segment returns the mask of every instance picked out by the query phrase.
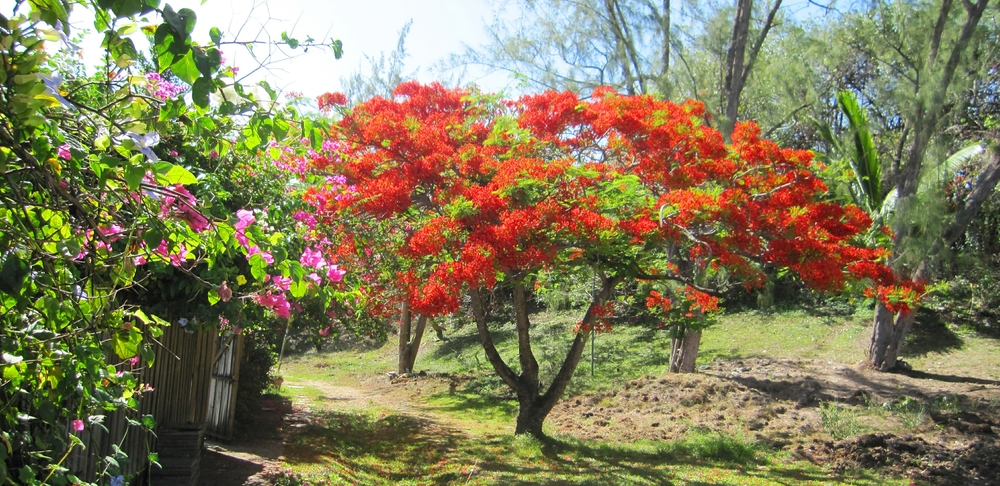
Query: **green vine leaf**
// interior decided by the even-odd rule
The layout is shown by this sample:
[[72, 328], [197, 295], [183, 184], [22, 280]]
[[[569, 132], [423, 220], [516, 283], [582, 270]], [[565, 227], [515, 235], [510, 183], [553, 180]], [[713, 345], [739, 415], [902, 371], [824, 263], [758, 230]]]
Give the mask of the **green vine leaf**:
[[20, 295], [22, 287], [29, 272], [28, 265], [15, 253], [9, 253], [5, 259], [2, 267], [0, 267], [0, 290], [10, 295], [15, 296]]
[[194, 184], [198, 182], [197, 178], [188, 170], [186, 168], [176, 165], [170, 164], [170, 167], [163, 173], [158, 169], [157, 181], [166, 185], [172, 185], [181, 184], [185, 185], [190, 184]]
[[172, 64], [170, 66], [171, 71], [186, 83], [190, 85], [194, 84], [201, 74], [195, 61], [193, 51], [187, 48], [187, 52], [179, 59]]
[[218, 45], [222, 42], [222, 34], [221, 30], [217, 27], [212, 27], [209, 32], [210, 38], [213, 44]]

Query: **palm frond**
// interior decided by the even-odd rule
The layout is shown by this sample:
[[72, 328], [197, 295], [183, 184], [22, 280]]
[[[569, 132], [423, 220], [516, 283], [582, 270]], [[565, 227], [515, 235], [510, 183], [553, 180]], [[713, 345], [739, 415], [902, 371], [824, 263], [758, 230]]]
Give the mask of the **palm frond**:
[[855, 96], [849, 91], [839, 91], [837, 95], [838, 105], [847, 118], [852, 130], [852, 151], [847, 155], [855, 173], [857, 188], [870, 214], [874, 214], [882, 208], [884, 199], [881, 186], [881, 169], [879, 158], [870, 127], [865, 114], [859, 105]]

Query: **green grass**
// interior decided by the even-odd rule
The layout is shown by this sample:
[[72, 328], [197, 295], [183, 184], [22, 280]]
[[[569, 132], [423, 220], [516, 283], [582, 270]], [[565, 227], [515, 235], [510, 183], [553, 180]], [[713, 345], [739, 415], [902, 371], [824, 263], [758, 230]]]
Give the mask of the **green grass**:
[[[504, 384], [492, 374], [472, 323], [450, 322], [446, 341], [438, 341], [429, 332], [415, 366], [420, 371], [468, 375], [458, 386], [421, 395], [421, 415], [397, 413], [372, 401], [352, 410], [330, 410], [323, 401], [323, 390], [311, 385], [317, 382], [359, 387], [395, 369], [396, 346], [393, 340], [380, 347], [290, 356], [283, 365], [284, 395], [314, 404], [316, 421], [295, 431], [286, 452], [286, 462], [311, 484], [854, 484], [910, 484], [909, 480], [893, 481], [870, 471], [838, 476], [820, 466], [796, 459], [783, 451], [771, 450], [749, 437], [695, 429], [679, 441], [625, 443], [585, 441], [565, 436], [542, 441], [510, 434], [517, 409]], [[699, 364], [707, 364], [713, 360], [750, 357], [799, 358], [854, 364], [862, 361], [870, 330], [871, 311], [836, 318], [796, 311], [769, 314], [753, 312], [724, 316], [703, 334]], [[631, 379], [666, 372], [669, 338], [663, 331], [621, 326], [611, 333], [597, 335], [592, 348], [588, 345], [567, 395], [621, 388]], [[927, 410], [955, 411], [959, 405], [952, 396], [925, 405], [901, 395], [890, 402], [853, 406], [835, 403], [821, 403], [823, 424], [834, 438], [852, 437], [891, 424], [898, 432], [927, 426]], [[924, 326], [919, 322], [908, 361], [920, 370], [939, 363], [957, 373], [964, 362], [980, 377], [983, 370], [1000, 370], [1000, 348], [997, 341], [946, 326]], [[580, 316], [571, 312], [533, 314], [533, 347], [541, 369], [543, 383], [553, 376], [572, 340], [571, 330]], [[516, 366], [516, 340], [512, 323], [492, 324], [498, 350], [511, 365]]]
[[778, 313], [766, 313], [748, 312], [724, 316], [718, 324], [705, 331], [703, 335], [699, 360], [705, 362], [718, 358], [739, 358], [755, 356], [780, 357], [827, 360], [851, 364], [860, 362], [864, 357], [865, 344], [870, 335], [871, 311], [863, 311], [850, 316], [838, 318], [813, 315], [802, 310]]
[[833, 439], [841, 440], [853, 437], [873, 431], [875, 429], [864, 422], [864, 418], [875, 416], [880, 417], [884, 417], [884, 415], [879, 413], [870, 413], [866, 414], [856, 408], [832, 402], [824, 402], [820, 404], [820, 411], [822, 423]]
[[810, 463], [790, 462], [743, 438], [726, 436], [714, 432], [696, 431], [686, 440], [675, 442], [646, 442], [622, 444], [583, 441], [560, 437], [542, 440], [509, 434], [468, 436], [454, 431], [441, 430], [425, 433], [427, 425], [411, 417], [371, 411], [348, 414], [332, 412], [320, 415], [316, 423], [295, 434], [285, 452], [286, 462], [310, 484], [460, 484], [481, 485], [504, 484], [589, 484], [658, 485], [681, 484], [774, 484], [792, 481], [796, 484], [908, 484], [903, 481], [887, 481], [870, 474], [843, 476], [834, 475]]

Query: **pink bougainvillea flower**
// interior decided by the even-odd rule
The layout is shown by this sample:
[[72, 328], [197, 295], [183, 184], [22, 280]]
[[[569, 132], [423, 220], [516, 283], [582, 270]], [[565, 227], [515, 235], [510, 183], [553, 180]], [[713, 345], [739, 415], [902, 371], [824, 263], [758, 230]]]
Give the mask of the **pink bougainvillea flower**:
[[299, 261], [304, 266], [314, 268], [318, 270], [326, 266], [326, 262], [321, 252], [313, 248], [309, 247], [304, 250]]
[[179, 96], [184, 92], [185, 88], [181, 85], [177, 85], [161, 77], [158, 73], [153, 72], [146, 74], [147, 84], [146, 88], [149, 93], [161, 100], [171, 99]]
[[291, 278], [279, 276], [274, 276], [272, 280], [275, 286], [280, 290], [284, 291], [288, 291], [290, 287], [291, 282]]
[[187, 222], [190, 228], [197, 233], [203, 232], [211, 226], [211, 224], [206, 217], [197, 211], [189, 208], [187, 211], [178, 211], [178, 217]]
[[195, 209], [197, 202], [196, 198], [182, 185], [178, 184], [170, 188], [170, 192], [161, 200], [161, 207], [160, 212], [163, 217], [168, 217], [173, 216], [188, 223], [189, 227], [194, 231], [199, 233], [210, 227], [210, 223], [207, 218]]
[[256, 296], [256, 300], [258, 304], [269, 308], [274, 312], [276, 316], [286, 318], [290, 317], [290, 310], [291, 306], [285, 297], [283, 293], [275, 294], [268, 290], [265, 294]]
[[266, 251], [262, 251], [257, 245], [249, 247], [247, 256], [249, 257], [255, 254], [260, 254], [262, 257], [269, 265], [274, 263], [273, 257], [270, 253]]
[[59, 158], [67, 161], [71, 159], [72, 155], [71, 154], [70, 147], [68, 144], [64, 144], [57, 148], [57, 155]]
[[308, 226], [310, 230], [314, 230], [316, 228], [317, 222], [316, 218], [311, 214], [304, 211], [298, 211], [293, 215], [293, 219], [300, 222], [304, 223]]
[[236, 229], [241, 231], [256, 221], [255, 217], [251, 211], [243, 210], [238, 210], [236, 214], [238, 221], [235, 226]]
[[161, 240], [160, 244], [156, 249], [156, 253], [170, 260], [173, 266], [181, 266], [181, 263], [187, 258], [188, 254], [186, 247], [183, 243], [179, 244], [177, 253], [170, 253], [169, 243], [165, 240]]
[[320, 285], [321, 281], [321, 278], [317, 273], [313, 272], [311, 273], [306, 275], [306, 279], [307, 278], [313, 281], [316, 285]]
[[168, 256], [169, 254], [169, 243], [165, 240], [161, 240], [161, 243], [157, 246], [156, 251], [158, 253], [163, 256]]
[[117, 224], [113, 224], [108, 227], [98, 228], [102, 235], [108, 236], [110, 241], [117, 241], [118, 237], [122, 236], [123, 228]]
[[327, 272], [327, 277], [333, 282], [341, 282], [343, 279], [343, 277], [347, 272], [341, 269], [335, 264], [331, 265]]

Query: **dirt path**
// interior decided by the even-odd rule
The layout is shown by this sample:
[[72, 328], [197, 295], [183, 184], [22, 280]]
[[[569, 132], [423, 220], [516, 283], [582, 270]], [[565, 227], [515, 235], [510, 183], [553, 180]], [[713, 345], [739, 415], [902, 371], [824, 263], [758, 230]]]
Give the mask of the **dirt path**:
[[[273, 412], [281, 415], [276, 436], [269, 439], [223, 443], [207, 441], [203, 453], [199, 486], [264, 486], [270, 484], [266, 479], [269, 470], [277, 469], [286, 458], [285, 439], [298, 428], [305, 427], [314, 422], [315, 415], [324, 411], [352, 412], [379, 408], [412, 418], [422, 424], [423, 434], [449, 436], [466, 435], [461, 431], [470, 425], [432, 411], [427, 407], [414, 402], [414, 398], [424, 393], [430, 383], [403, 378], [391, 381], [385, 377], [377, 377], [364, 382], [332, 383], [322, 379], [287, 381], [282, 386], [294, 396], [289, 404], [280, 405], [265, 401], [262, 412]], [[306, 392], [319, 391], [318, 395]]]

